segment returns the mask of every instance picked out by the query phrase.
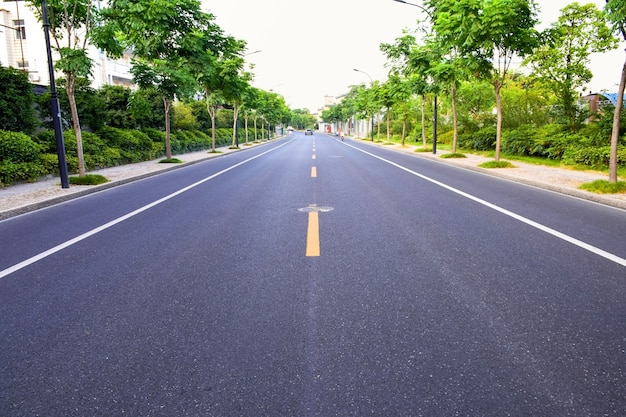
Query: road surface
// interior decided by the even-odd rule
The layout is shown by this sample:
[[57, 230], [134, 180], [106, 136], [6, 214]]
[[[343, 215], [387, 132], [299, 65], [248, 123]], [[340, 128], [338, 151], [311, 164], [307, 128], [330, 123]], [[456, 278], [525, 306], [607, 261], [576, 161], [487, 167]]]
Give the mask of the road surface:
[[626, 416], [626, 212], [427, 160], [325, 135], [297, 133], [288, 138], [173, 171], [0, 222], [0, 415], [5, 416], [501, 416]]

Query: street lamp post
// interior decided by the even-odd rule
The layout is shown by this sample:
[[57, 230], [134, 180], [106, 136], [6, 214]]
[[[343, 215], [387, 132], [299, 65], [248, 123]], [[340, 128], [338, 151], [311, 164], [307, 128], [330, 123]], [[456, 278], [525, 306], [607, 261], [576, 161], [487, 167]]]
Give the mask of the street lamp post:
[[50, 82], [51, 100], [51, 112], [55, 135], [59, 169], [62, 188], [69, 188], [69, 178], [64, 143], [62, 130], [60, 106], [55, 81], [54, 67], [53, 65], [51, 48], [49, 30], [50, 26], [48, 16], [47, 2], [44, 0], [42, 2], [42, 17], [47, 53], [48, 65]]
[[[373, 113], [372, 113], [370, 118], [371, 124], [371, 137], [372, 143], [374, 140], [374, 128]], [[373, 81], [371, 76], [366, 72], [355, 68], [356, 69], [352, 69], [356, 72], [359, 72], [364, 74], [369, 78], [371, 87], [373, 85]]]
[[[433, 122], [433, 154], [436, 154], [437, 138], [438, 111], [438, 102], [437, 104], [438, 98], [436, 92], [434, 98]], [[432, 19], [432, 15], [429, 10], [420, 5], [402, 0], [393, 0], [393, 1], [404, 4], [416, 7], [423, 11], [425, 13]]]

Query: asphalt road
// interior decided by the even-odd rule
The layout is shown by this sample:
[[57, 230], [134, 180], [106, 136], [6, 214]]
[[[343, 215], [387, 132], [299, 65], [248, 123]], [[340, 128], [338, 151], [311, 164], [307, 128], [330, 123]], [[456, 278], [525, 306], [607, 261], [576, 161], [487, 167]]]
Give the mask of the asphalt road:
[[0, 222], [0, 416], [624, 416], [626, 410], [626, 212], [422, 159], [320, 134], [308, 136], [298, 133], [293, 137], [207, 161]]

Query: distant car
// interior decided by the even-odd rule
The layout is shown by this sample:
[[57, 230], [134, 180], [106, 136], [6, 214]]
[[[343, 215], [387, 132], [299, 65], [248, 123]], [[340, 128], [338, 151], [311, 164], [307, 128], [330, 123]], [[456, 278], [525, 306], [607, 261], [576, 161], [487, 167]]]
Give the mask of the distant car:
[[313, 135], [313, 130], [311, 129], [306, 129], [305, 131], [305, 135]]

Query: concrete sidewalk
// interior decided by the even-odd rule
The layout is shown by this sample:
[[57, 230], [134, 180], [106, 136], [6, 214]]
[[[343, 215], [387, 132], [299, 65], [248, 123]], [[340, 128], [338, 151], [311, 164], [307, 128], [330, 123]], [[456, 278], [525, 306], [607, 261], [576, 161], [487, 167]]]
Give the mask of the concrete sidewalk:
[[626, 210], [626, 194], [598, 194], [578, 189], [580, 185], [598, 180], [608, 180], [608, 174], [591, 170], [580, 171], [562, 167], [551, 167], [514, 161], [509, 161], [516, 167], [508, 168], [487, 169], [478, 166], [483, 163], [494, 159], [474, 154], [466, 154], [466, 158], [452, 158], [444, 159], [440, 157], [449, 151], [440, 150], [436, 155], [431, 152], [415, 152], [419, 147], [415, 145], [408, 145], [402, 146], [398, 144], [388, 145], [377, 143], [373, 143], [367, 140], [359, 140], [359, 143], [366, 143], [372, 146], [376, 146], [407, 153], [439, 162], [497, 177], [588, 200]]
[[184, 162], [179, 164], [166, 164], [158, 162], [164, 158], [92, 171], [88, 173], [102, 175], [110, 181], [97, 186], [89, 185], [72, 185], [67, 189], [61, 188], [60, 177], [52, 177], [33, 183], [21, 183], [0, 189], [0, 220], [4, 219], [85, 195], [172, 170], [205, 160], [226, 155], [230, 153], [244, 150], [267, 143], [267, 141], [251, 143], [247, 145], [240, 145], [240, 149], [231, 149], [227, 147], [216, 148], [217, 153], [211, 153], [207, 150], [172, 156]]

